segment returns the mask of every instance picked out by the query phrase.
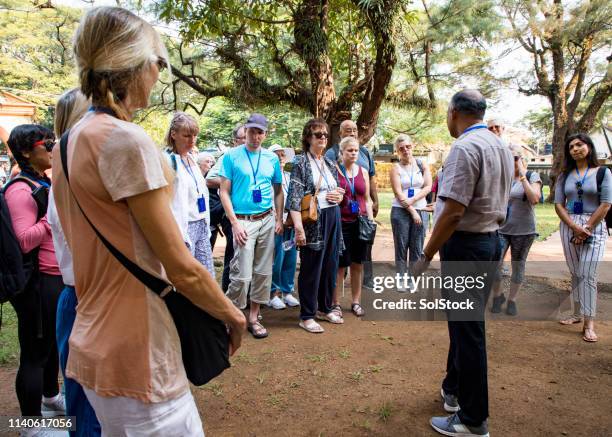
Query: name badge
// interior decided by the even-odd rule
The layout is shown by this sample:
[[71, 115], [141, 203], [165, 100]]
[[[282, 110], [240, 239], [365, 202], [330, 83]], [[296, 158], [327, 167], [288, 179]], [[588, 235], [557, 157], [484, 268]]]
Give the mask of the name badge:
[[575, 201], [573, 205], [573, 213], [576, 214], [582, 214], [583, 212], [583, 202], [581, 201]]
[[410, 198], [414, 196], [415, 192], [414, 193], [414, 188], [409, 188], [408, 191], [408, 197]]
[[202, 213], [206, 211], [206, 204], [205, 199], [202, 195], [201, 197], [197, 199], [197, 204], [199, 213]]
[[262, 202], [262, 196], [261, 189], [254, 189], [252, 193], [253, 197], [253, 201], [254, 203], [258, 203]]
[[358, 214], [360, 210], [358, 201], [352, 200], [350, 202], [350, 210], [352, 214]]

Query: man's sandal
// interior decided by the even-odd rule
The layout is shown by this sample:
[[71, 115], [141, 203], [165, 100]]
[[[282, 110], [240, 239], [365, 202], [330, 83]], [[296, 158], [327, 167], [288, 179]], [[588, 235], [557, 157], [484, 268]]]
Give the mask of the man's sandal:
[[343, 317], [342, 308], [339, 304], [334, 304], [336, 305], [332, 305], [331, 310], [332, 312], [336, 313], [339, 317]]
[[365, 315], [365, 311], [359, 303], [353, 303], [351, 306], [351, 310], [355, 316], [360, 317], [364, 316]]
[[305, 323], [308, 322], [303, 320], [299, 322], [299, 326], [303, 329], [311, 333], [323, 333], [324, 331], [323, 327], [321, 327], [318, 323], [311, 319], [310, 318], [309, 323]]
[[586, 342], [597, 342], [598, 338], [593, 328], [585, 328], [583, 331], [583, 340]]
[[570, 325], [583, 322], [582, 321], [582, 317], [576, 316], [577, 315], [572, 315], [572, 316], [566, 319], [560, 320], [559, 323], [563, 325]]
[[258, 321], [254, 323], [249, 323], [248, 330], [252, 335], [254, 338], [259, 339], [266, 338], [268, 335], [268, 333], [264, 326]]

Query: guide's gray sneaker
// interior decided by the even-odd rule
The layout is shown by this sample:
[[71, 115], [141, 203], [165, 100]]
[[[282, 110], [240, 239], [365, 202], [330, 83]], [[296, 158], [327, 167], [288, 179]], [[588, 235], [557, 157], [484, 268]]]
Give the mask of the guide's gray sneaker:
[[451, 394], [447, 394], [444, 390], [445, 389], [441, 388], [441, 396], [444, 402], [444, 410], [447, 412], [451, 413], [455, 413], [460, 410], [460, 407], [458, 403], [458, 399], [457, 396]]
[[452, 415], [444, 417], [435, 417], [431, 418], [430, 423], [434, 430], [443, 435], [457, 437], [489, 437], [488, 427], [486, 421], [478, 427], [467, 426], [462, 423], [458, 415], [456, 413]]

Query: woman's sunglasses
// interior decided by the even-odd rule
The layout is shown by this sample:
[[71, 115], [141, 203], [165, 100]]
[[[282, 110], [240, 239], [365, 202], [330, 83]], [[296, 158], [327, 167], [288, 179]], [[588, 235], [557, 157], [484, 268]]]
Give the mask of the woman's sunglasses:
[[318, 139], [324, 138], [329, 138], [329, 134], [326, 132], [315, 132], [311, 134]]
[[51, 139], [43, 139], [45, 140], [40, 140], [36, 142], [33, 144], [33, 148], [40, 146], [44, 146], [47, 152], [51, 152], [55, 145], [55, 140]]

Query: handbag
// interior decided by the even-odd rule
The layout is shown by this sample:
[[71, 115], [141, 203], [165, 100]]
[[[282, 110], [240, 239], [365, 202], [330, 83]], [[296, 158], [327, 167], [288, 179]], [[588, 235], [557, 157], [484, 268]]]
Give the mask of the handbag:
[[[318, 202], [317, 197], [323, 177], [323, 175], [321, 174], [316, 187], [314, 194], [310, 193], [305, 194], [301, 200], [300, 207], [301, 219], [303, 224], [315, 223], [318, 219]], [[289, 213], [284, 225], [288, 227], [293, 227], [293, 221]]]
[[374, 239], [375, 234], [377, 225], [373, 220], [371, 220], [366, 216], [362, 215], [358, 215], [357, 217], [359, 232], [359, 239], [363, 241], [371, 243]]
[[[73, 192], [73, 197], [86, 220], [111, 254], [137, 279], [148, 288], [163, 299], [173, 319], [180, 340], [183, 363], [188, 380], [193, 384], [197, 386], [203, 385], [230, 367], [229, 358], [229, 335], [226, 325], [197, 306], [176, 290], [174, 286], [159, 278], [150, 274], [131, 261], [110, 243], [98, 230], [89, 219], [81, 207]], [[67, 160], [67, 146], [69, 130], [61, 137], [60, 145], [61, 162], [67, 182], [70, 188]]]

